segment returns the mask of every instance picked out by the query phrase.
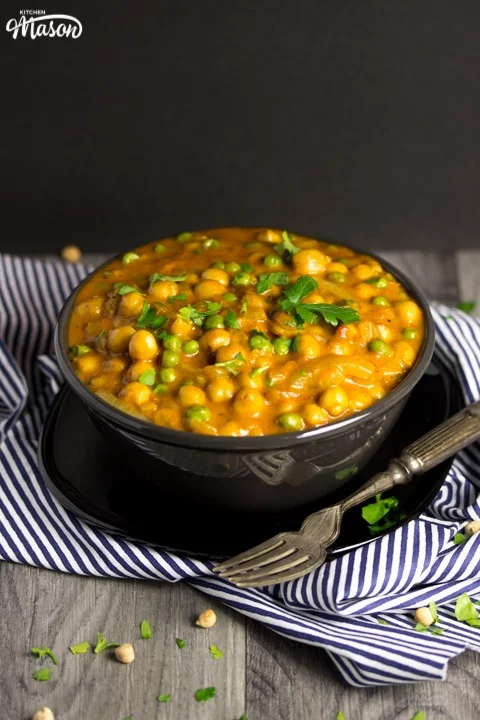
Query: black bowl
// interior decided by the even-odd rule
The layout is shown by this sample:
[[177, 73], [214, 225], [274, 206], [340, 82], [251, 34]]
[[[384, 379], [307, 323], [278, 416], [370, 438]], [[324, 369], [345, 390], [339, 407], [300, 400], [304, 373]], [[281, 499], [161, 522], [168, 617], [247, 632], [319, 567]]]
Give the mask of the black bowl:
[[[75, 375], [68, 353], [68, 327], [70, 315], [77, 294], [90, 276], [85, 279], [68, 298], [61, 312], [55, 331], [55, 351], [62, 372], [68, 384], [86, 406], [93, 420], [101, 432], [123, 445], [131, 443], [144, 452], [158, 459], [158, 478], [154, 481], [164, 486], [165, 492], [176, 497], [184, 497], [219, 508], [252, 511], [277, 511], [300, 506], [327, 495], [348, 482], [370, 459], [392, 428], [405, 405], [412, 390], [428, 367], [433, 353], [435, 336], [434, 324], [425, 296], [414, 283], [384, 260], [368, 252], [401, 282], [423, 310], [425, 321], [425, 333], [422, 347], [415, 364], [409, 373], [392, 392], [366, 409], [343, 420], [312, 429], [259, 437], [219, 437], [174, 430], [156, 425], [121, 412], [90, 391]], [[163, 464], [185, 471], [174, 475], [173, 486]], [[110, 260], [94, 270], [94, 274], [108, 264]]]

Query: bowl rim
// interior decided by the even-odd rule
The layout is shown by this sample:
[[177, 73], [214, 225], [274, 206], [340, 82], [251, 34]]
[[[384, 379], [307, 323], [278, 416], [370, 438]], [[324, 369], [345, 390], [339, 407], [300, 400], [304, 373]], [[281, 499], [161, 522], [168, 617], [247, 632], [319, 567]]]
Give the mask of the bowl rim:
[[75, 374], [68, 353], [68, 327], [71, 311], [77, 295], [81, 289], [90, 279], [113, 261], [122, 257], [124, 253], [118, 253], [96, 267], [75, 287], [66, 300], [59, 314], [54, 333], [54, 350], [62, 374], [71, 388], [90, 409], [115, 425], [135, 435], [166, 444], [219, 452], [261, 452], [286, 449], [294, 445], [325, 439], [331, 439], [353, 432], [367, 421], [386, 413], [408, 396], [429, 366], [435, 346], [435, 326], [426, 295], [410, 278], [376, 253], [341, 242], [342, 246], [375, 259], [403, 285], [420, 306], [424, 314], [425, 332], [421, 349], [411, 370], [399, 384], [383, 398], [375, 402], [367, 408], [344, 419], [314, 428], [270, 435], [238, 437], [206, 435], [163, 427], [120, 411], [89, 390]]

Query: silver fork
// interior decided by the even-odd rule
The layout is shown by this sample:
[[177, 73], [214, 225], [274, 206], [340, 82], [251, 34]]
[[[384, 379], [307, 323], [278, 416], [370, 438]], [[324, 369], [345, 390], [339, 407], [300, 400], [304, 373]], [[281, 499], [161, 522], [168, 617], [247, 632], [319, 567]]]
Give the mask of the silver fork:
[[256, 587], [275, 584], [300, 577], [323, 564], [327, 556], [327, 549], [339, 535], [343, 515], [350, 508], [360, 504], [379, 493], [385, 492], [394, 486], [407, 484], [414, 475], [420, 475], [433, 468], [463, 448], [480, 438], [480, 400], [470, 405], [407, 447], [398, 458], [391, 461], [386, 471], [376, 474], [360, 489], [342, 501], [308, 516], [298, 532], [284, 532], [253, 548], [215, 566], [213, 570], [222, 578], [229, 580], [239, 587]]

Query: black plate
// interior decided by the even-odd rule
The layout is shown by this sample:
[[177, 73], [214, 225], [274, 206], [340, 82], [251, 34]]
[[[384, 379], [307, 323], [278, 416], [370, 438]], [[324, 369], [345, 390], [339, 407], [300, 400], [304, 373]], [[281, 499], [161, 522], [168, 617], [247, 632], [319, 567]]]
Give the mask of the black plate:
[[[283, 513], [236, 513], [214, 512], [185, 498], [181, 500], [169, 498], [149, 478], [163, 472], [173, 473], [172, 468], [138, 451], [129, 445], [122, 448], [106, 439], [95, 427], [81, 401], [65, 386], [55, 399], [43, 430], [39, 451], [40, 466], [48, 487], [64, 506], [89, 523], [136, 541], [142, 541], [162, 548], [194, 555], [207, 555], [213, 558], [228, 557], [267, 539], [280, 531], [298, 529], [306, 515], [339, 499], [338, 495], [331, 495], [314, 504]], [[394, 429], [368, 466], [348, 485], [342, 487], [341, 493], [343, 497], [379, 471], [409, 443], [427, 432], [462, 407], [458, 386], [436, 357], [413, 392]], [[396, 488], [394, 492], [406, 516], [404, 522], [418, 516], [433, 498], [443, 481], [451, 465], [449, 460], [424, 475], [413, 479], [409, 485]], [[372, 538], [359, 509], [355, 508], [347, 513], [335, 549], [342, 549], [367, 542]]]

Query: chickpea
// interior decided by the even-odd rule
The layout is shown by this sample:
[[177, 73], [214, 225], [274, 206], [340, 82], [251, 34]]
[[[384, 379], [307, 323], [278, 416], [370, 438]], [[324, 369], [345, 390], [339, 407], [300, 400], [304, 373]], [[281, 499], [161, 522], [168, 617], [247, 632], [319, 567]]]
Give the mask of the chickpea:
[[151, 397], [151, 391], [149, 387], [139, 382], [130, 382], [120, 391], [120, 396], [128, 402], [134, 405], [139, 406], [147, 402]]
[[128, 364], [127, 359], [122, 357], [112, 357], [103, 361], [102, 366], [102, 371], [106, 373], [114, 373], [119, 374], [123, 372], [126, 368]]
[[152, 368], [152, 365], [150, 361], [138, 361], [131, 364], [127, 374], [130, 381], [137, 381], [142, 374], [146, 371]]
[[328, 414], [325, 409], [321, 407], [315, 403], [309, 403], [305, 405], [302, 413], [306, 424], [310, 426], [316, 426], [327, 423], [329, 418]]
[[122, 296], [119, 306], [119, 313], [126, 318], [138, 317], [141, 313], [143, 308], [144, 300], [143, 296], [138, 293], [132, 292]]
[[156, 340], [153, 334], [146, 330], [141, 329], [135, 332], [131, 337], [129, 344], [129, 355], [135, 360], [149, 360], [156, 356], [158, 352], [158, 348]]
[[175, 429], [182, 429], [182, 417], [180, 409], [178, 406], [165, 406], [157, 410], [153, 415], [153, 422], [158, 425]]
[[358, 298], [365, 300], [369, 300], [377, 294], [377, 289], [372, 285], [362, 282], [356, 286], [355, 290]]
[[249, 418], [253, 418], [258, 416], [264, 408], [265, 402], [263, 394], [255, 389], [247, 388], [243, 388], [237, 392], [234, 401], [234, 409], [236, 414], [240, 417]]
[[409, 368], [414, 364], [416, 356], [415, 350], [413, 348], [406, 340], [401, 340], [393, 345], [394, 355], [400, 362], [404, 367]]
[[263, 388], [265, 382], [263, 374], [259, 374], [252, 376], [249, 372], [245, 371], [239, 374], [236, 378], [236, 381], [239, 387], [246, 388], [254, 388], [259, 389]]
[[108, 349], [112, 352], [117, 353], [124, 353], [128, 350], [130, 339], [135, 332], [134, 328], [129, 325], [123, 325], [112, 330], [108, 333], [107, 340]]
[[245, 434], [241, 429], [238, 424], [232, 421], [229, 421], [219, 429], [219, 435], [223, 436], [236, 437], [240, 437]]
[[195, 386], [191, 385], [183, 385], [178, 392], [178, 398], [181, 404], [185, 407], [189, 407], [195, 405], [204, 405], [206, 401], [206, 397], [205, 392], [201, 389]]
[[378, 400], [382, 399], [385, 395], [386, 394], [384, 389], [379, 385], [375, 385], [369, 388], [369, 390], [370, 394], [374, 400]]
[[266, 229], [258, 233], [257, 238], [260, 242], [266, 242], [272, 244], [277, 243], [281, 243], [282, 239], [280, 233], [271, 229]]
[[195, 624], [203, 628], [209, 628], [213, 627], [216, 623], [217, 619], [216, 614], [212, 609], [207, 609], [202, 611], [198, 617]]
[[331, 366], [322, 370], [317, 374], [316, 379], [316, 385], [318, 389], [323, 391], [330, 387], [341, 384], [344, 379], [344, 373], [341, 367], [335, 366]]
[[171, 327], [171, 332], [176, 335], [183, 338], [189, 337], [192, 330], [192, 326], [190, 322], [180, 317], [176, 317]]
[[302, 275], [307, 275], [323, 274], [331, 260], [331, 258], [319, 250], [311, 249], [304, 249], [294, 254], [292, 261], [295, 271]]
[[399, 319], [404, 326], [408, 326], [417, 325], [421, 323], [422, 316], [420, 308], [415, 302], [408, 300], [396, 304], [395, 311]]
[[225, 286], [218, 282], [214, 280], [203, 280], [195, 286], [194, 290], [196, 294], [199, 299], [208, 299], [223, 294], [225, 290], [224, 289]]
[[203, 279], [215, 281], [220, 284], [224, 286], [228, 286], [230, 281], [230, 277], [228, 273], [221, 269], [209, 268], [202, 272], [201, 276]]
[[133, 646], [129, 643], [124, 643], [115, 648], [114, 653], [117, 660], [121, 663], [125, 664], [129, 664], [133, 662], [135, 658], [135, 654]]
[[352, 347], [348, 341], [342, 340], [337, 340], [330, 343], [329, 348], [330, 353], [337, 355], [350, 355], [352, 352]]
[[298, 350], [299, 354], [309, 359], [317, 357], [322, 354], [322, 344], [312, 335], [304, 332], [300, 336], [298, 344]]
[[222, 328], [217, 328], [215, 329], [209, 330], [202, 335], [200, 342], [202, 346], [214, 351], [229, 345], [231, 341], [231, 336], [229, 331]]
[[465, 531], [465, 535], [469, 537], [470, 537], [479, 532], [480, 532], [480, 521], [478, 520], [474, 520], [469, 522], [468, 522], [464, 529]]
[[47, 707], [43, 707], [43, 708], [37, 711], [33, 716], [32, 720], [54, 720], [54, 715], [51, 709]]
[[73, 245], [68, 245], [63, 248], [61, 252], [62, 259], [70, 263], [76, 263], [80, 262], [82, 255], [81, 251], [77, 246]]
[[326, 268], [327, 273], [337, 272], [346, 275], [349, 273], [349, 270], [344, 263], [336, 262], [334, 261], [329, 263]]
[[79, 304], [75, 306], [75, 314], [87, 320], [95, 319], [101, 315], [102, 310], [104, 302], [104, 298], [97, 296], [95, 296], [79, 303]]
[[231, 343], [227, 346], [220, 347], [216, 353], [216, 362], [226, 362], [235, 358], [235, 356], [239, 353], [248, 360], [248, 353], [245, 348], [245, 347], [237, 343]]
[[93, 353], [88, 353], [88, 354], [78, 358], [74, 360], [77, 370], [85, 375], [92, 375], [98, 373], [100, 370], [102, 362], [102, 358], [99, 354]]
[[361, 411], [373, 403], [373, 399], [371, 394], [365, 389], [356, 387], [349, 387], [349, 393], [350, 409], [355, 412]]
[[150, 288], [149, 293], [155, 300], [160, 301], [164, 301], [171, 297], [176, 295], [179, 293], [178, 286], [175, 282], [171, 281], [161, 281], [153, 283]]
[[352, 268], [351, 273], [356, 280], [363, 281], [370, 278], [375, 274], [375, 270], [371, 266], [364, 263], [361, 263]]
[[[224, 377], [219, 377], [208, 384], [206, 389], [209, 399], [214, 402], [225, 402], [232, 398], [236, 390], [236, 385], [230, 378]], [[200, 402], [199, 400], [194, 402]]]
[[340, 387], [335, 386], [327, 389], [320, 395], [319, 404], [332, 416], [336, 417], [342, 414], [349, 407], [349, 399], [347, 393]]
[[428, 627], [432, 625], [435, 621], [431, 611], [429, 607], [422, 607], [416, 609], [414, 615], [416, 622]]

